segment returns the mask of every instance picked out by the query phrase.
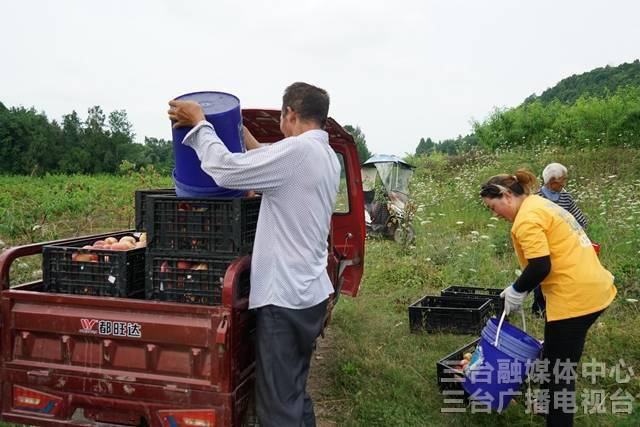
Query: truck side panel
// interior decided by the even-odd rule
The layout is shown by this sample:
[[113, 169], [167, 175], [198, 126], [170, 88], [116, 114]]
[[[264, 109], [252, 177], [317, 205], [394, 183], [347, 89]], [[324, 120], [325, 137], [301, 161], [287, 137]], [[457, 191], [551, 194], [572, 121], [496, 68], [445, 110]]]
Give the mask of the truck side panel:
[[[2, 361], [2, 420], [38, 425], [61, 425], [81, 415], [86, 422], [107, 422], [136, 425], [143, 419], [151, 425], [161, 425], [159, 411], [187, 410], [193, 408], [215, 411], [215, 426], [237, 423], [248, 405], [252, 388], [251, 384], [254, 361], [253, 335], [255, 330], [255, 317], [247, 308], [247, 297], [239, 298], [238, 281], [249, 279], [250, 256], [233, 262], [224, 278], [222, 306], [207, 306], [127, 299], [55, 294], [38, 292], [39, 283], [32, 284], [31, 290], [4, 289], [0, 303], [2, 327], [0, 350]], [[50, 413], [34, 413], [21, 407], [15, 399], [21, 392], [28, 402], [50, 397], [49, 410], [56, 409]]]

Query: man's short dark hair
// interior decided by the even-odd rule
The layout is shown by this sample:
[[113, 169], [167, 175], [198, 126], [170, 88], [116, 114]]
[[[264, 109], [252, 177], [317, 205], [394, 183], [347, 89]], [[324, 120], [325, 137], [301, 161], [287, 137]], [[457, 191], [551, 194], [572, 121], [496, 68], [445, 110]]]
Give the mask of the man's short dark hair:
[[287, 111], [287, 107], [298, 113], [301, 119], [314, 122], [324, 129], [327, 118], [330, 100], [328, 94], [325, 90], [303, 82], [296, 82], [286, 88], [283, 97], [282, 114], [285, 115]]

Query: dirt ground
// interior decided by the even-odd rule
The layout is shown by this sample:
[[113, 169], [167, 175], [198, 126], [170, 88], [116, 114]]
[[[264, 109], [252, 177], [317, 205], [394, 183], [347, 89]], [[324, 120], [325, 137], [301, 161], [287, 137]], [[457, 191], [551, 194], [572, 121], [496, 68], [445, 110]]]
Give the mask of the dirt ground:
[[317, 341], [316, 350], [312, 357], [309, 377], [307, 383], [307, 391], [310, 395], [314, 403], [314, 408], [318, 427], [332, 427], [337, 425], [333, 416], [340, 407], [341, 401], [331, 400], [326, 390], [327, 390], [331, 382], [328, 376], [328, 364], [331, 363], [331, 356], [333, 348], [332, 330], [329, 326], [325, 331], [325, 338], [320, 337]]

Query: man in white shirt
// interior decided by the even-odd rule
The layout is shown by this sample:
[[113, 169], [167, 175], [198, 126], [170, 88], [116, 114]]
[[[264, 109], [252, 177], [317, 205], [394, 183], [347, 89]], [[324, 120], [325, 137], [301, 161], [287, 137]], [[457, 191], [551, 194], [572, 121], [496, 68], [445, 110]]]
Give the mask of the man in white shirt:
[[322, 329], [328, 298], [334, 290], [326, 271], [329, 227], [339, 185], [340, 165], [336, 155], [330, 146], [324, 126], [328, 115], [329, 97], [325, 90], [299, 81], [287, 87], [284, 94], [280, 124], [284, 139], [271, 145], [261, 145], [244, 129], [245, 145], [251, 150], [244, 153], [230, 153], [205, 118], [201, 107], [193, 101], [170, 101], [169, 116], [176, 126], [194, 126], [182, 143], [194, 148], [201, 162], [201, 166], [221, 187], [233, 189], [251, 189], [263, 193], [252, 256], [250, 308], [256, 310], [256, 407], [261, 426], [315, 426], [315, 418], [312, 402], [305, 390], [313, 344]]

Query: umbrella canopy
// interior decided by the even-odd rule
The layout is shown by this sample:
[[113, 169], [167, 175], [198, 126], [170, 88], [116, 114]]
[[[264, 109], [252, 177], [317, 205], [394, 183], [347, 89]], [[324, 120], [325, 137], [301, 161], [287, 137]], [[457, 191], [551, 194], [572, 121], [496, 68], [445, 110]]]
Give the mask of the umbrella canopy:
[[377, 163], [394, 163], [403, 167], [416, 168], [409, 164], [397, 156], [393, 155], [383, 154], [376, 154], [371, 157], [364, 162], [361, 166], [373, 166]]
[[370, 158], [362, 164], [361, 173], [363, 184], [363, 189], [365, 192], [373, 190], [375, 185], [376, 177], [378, 177], [387, 191], [399, 191], [404, 193], [408, 192], [409, 182], [413, 174], [414, 167], [395, 155], [377, 154]]

